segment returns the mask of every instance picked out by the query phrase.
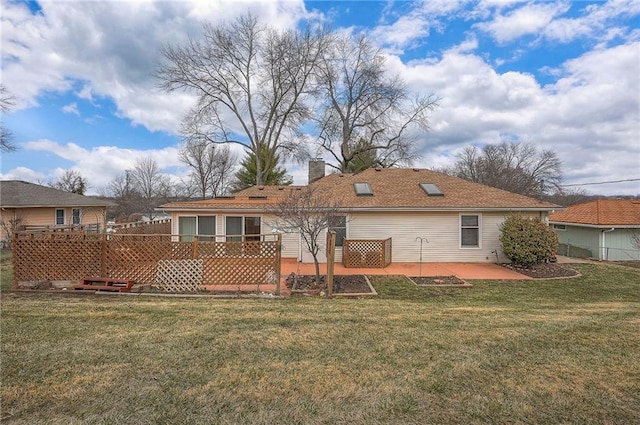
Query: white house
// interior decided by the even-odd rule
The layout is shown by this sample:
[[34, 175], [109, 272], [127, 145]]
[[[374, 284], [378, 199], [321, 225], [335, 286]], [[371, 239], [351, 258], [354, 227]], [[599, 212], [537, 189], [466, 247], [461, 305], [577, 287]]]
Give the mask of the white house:
[[[336, 261], [342, 261], [343, 240], [385, 240], [391, 237], [393, 262], [418, 262], [422, 253], [423, 261], [438, 262], [490, 262], [505, 261], [501, 248], [499, 227], [507, 215], [517, 213], [545, 220], [549, 212], [561, 208], [556, 205], [468, 181], [426, 169], [389, 168], [385, 169], [370, 169], [354, 174], [332, 174], [318, 178], [310, 177], [310, 185], [341, 200], [342, 213], [337, 216], [334, 229], [337, 234]], [[243, 235], [246, 239], [274, 231], [275, 216], [267, 212], [268, 206], [281, 200], [300, 187], [254, 186], [237, 193], [233, 196], [193, 202], [173, 202], [158, 208], [172, 214], [172, 234], [216, 235], [219, 241], [228, 235]], [[303, 262], [313, 262], [298, 234], [284, 234], [282, 258], [293, 258]]]

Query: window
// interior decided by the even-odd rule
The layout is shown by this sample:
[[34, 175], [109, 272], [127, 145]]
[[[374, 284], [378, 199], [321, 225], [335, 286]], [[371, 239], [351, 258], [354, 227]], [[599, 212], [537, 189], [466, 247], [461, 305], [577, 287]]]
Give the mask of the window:
[[354, 189], [356, 193], [357, 196], [373, 196], [373, 193], [369, 183], [354, 183]]
[[55, 224], [58, 225], [64, 225], [65, 223], [65, 210], [63, 209], [56, 209], [55, 212]]
[[227, 235], [227, 241], [242, 241], [243, 239], [247, 241], [259, 241], [261, 232], [261, 222], [260, 217], [251, 216], [247, 217], [239, 216], [226, 216], [225, 234]]
[[180, 216], [178, 219], [178, 232], [181, 236], [180, 237], [180, 241], [185, 242], [189, 242], [193, 241], [193, 237], [196, 233], [196, 217], [186, 217]]
[[180, 240], [186, 242], [194, 241], [193, 235], [198, 235], [198, 239], [201, 241], [214, 241], [216, 232], [215, 216], [199, 216], [195, 217], [191, 216], [181, 216], [178, 220], [178, 231], [181, 236]]
[[444, 196], [444, 194], [435, 184], [429, 183], [420, 183], [419, 185], [428, 196]]
[[73, 208], [72, 211], [72, 224], [75, 225], [79, 225], [81, 224], [81, 220], [80, 209], [78, 208]]
[[566, 231], [566, 225], [557, 224], [553, 224], [553, 228], [558, 231]]
[[330, 222], [329, 230], [332, 230], [336, 232], [336, 247], [343, 247], [343, 242], [346, 237], [346, 216], [333, 216]]
[[461, 247], [466, 248], [480, 248], [480, 219], [479, 215], [460, 215], [460, 222], [461, 226], [460, 241]]
[[214, 241], [215, 239], [214, 235], [216, 234], [216, 216], [197, 216], [197, 233], [199, 236], [199, 240], [204, 241]]

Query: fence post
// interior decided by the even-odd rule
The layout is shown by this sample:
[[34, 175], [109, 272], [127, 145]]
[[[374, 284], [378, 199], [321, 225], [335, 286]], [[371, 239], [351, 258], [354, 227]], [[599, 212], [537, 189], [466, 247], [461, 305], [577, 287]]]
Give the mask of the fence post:
[[107, 266], [106, 262], [107, 242], [106, 238], [107, 234], [105, 233], [101, 235], [100, 257], [100, 261], [101, 277], [107, 277]]
[[282, 235], [279, 233], [277, 233], [276, 246], [276, 294], [278, 297], [281, 293], [281, 259], [282, 239]]
[[335, 254], [336, 232], [333, 230], [329, 230], [327, 233], [326, 253], [327, 261], [327, 296], [332, 298], [334, 286], [334, 276]]
[[198, 235], [195, 235], [193, 240], [192, 243], [192, 259], [197, 259], [198, 257], [198, 244], [199, 240]]

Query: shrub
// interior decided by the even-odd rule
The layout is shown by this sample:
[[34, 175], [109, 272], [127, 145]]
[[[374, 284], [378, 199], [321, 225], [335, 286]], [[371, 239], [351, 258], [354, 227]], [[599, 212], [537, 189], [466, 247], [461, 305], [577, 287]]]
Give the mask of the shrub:
[[504, 253], [511, 261], [514, 265], [528, 267], [545, 262], [551, 258], [558, 248], [558, 237], [555, 231], [550, 227], [541, 221], [524, 217], [517, 215], [512, 215], [507, 217], [500, 227], [501, 231], [501, 235], [500, 239], [503, 246]]

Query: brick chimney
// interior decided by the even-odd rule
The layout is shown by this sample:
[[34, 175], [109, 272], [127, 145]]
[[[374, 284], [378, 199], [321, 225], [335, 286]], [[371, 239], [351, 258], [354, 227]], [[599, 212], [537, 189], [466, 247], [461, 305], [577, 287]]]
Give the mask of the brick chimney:
[[325, 176], [325, 165], [326, 165], [324, 160], [319, 158], [309, 160], [308, 169], [308, 183], [311, 183]]

